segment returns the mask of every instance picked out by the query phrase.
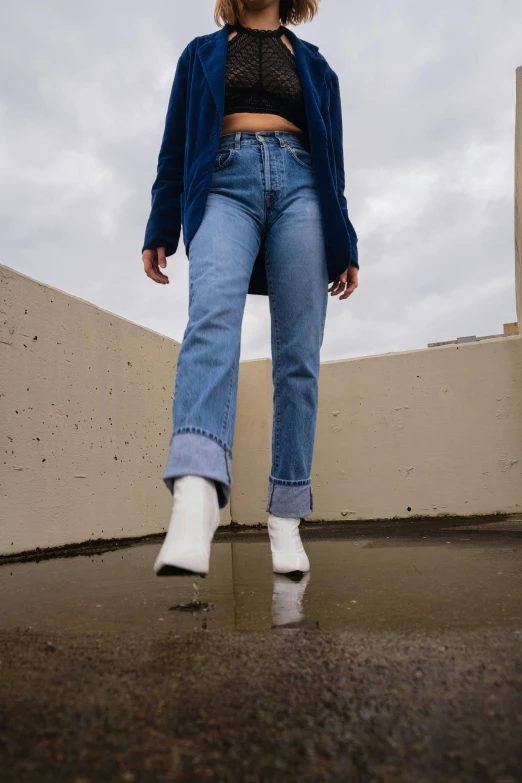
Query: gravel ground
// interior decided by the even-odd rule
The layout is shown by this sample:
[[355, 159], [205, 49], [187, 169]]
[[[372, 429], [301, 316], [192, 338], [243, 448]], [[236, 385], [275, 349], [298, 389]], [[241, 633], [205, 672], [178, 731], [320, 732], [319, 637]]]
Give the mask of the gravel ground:
[[382, 631], [325, 632], [283, 629], [259, 633], [197, 631], [150, 636], [139, 634], [39, 633], [21, 630], [0, 631], [0, 767], [2, 783], [36, 781], [43, 783], [101, 783], [108, 781], [155, 783], [162, 781], [266, 782], [421, 783], [425, 781], [517, 783], [522, 780], [522, 631], [498, 628], [494, 630], [395, 633]]

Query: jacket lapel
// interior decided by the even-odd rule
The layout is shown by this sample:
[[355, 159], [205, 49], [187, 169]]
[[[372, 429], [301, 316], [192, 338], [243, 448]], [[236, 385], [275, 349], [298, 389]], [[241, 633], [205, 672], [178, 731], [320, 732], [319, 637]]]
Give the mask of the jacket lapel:
[[231, 29], [231, 25], [225, 24], [223, 28], [217, 32], [209, 36], [197, 49], [197, 53], [201, 62], [202, 68], [209, 85], [219, 116], [223, 116], [224, 105], [225, 73], [228, 39]]
[[[308, 117], [312, 116], [314, 106], [320, 112], [320, 98], [328, 62], [318, 53], [318, 47], [313, 44], [302, 41], [292, 30], [287, 29], [287, 35], [292, 45], [296, 61], [296, 66], [302, 81], [306, 109]], [[222, 120], [224, 108], [225, 74], [228, 38], [233, 26], [226, 24], [220, 30], [210, 36], [196, 49], [219, 116]]]
[[291, 30], [287, 28], [286, 34], [293, 47], [297, 69], [301, 79], [307, 116], [309, 120], [313, 115], [314, 106], [320, 114], [321, 96], [328, 64], [325, 58], [320, 54], [316, 45], [303, 41]]

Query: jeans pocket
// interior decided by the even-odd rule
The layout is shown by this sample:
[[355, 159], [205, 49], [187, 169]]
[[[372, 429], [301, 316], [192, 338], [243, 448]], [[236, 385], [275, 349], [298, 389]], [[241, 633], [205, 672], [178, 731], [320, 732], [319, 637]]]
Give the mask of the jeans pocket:
[[308, 170], [313, 170], [313, 165], [312, 156], [310, 152], [303, 147], [296, 147], [288, 146], [289, 151], [292, 156], [296, 162], [304, 168]]
[[213, 172], [220, 171], [228, 166], [231, 162], [235, 152], [235, 148], [228, 148], [230, 149], [220, 150], [217, 154], [214, 163]]

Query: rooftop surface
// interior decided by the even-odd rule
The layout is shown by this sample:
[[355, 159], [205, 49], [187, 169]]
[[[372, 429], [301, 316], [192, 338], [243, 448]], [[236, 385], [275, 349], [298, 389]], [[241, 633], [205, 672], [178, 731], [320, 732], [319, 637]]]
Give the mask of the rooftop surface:
[[0, 568], [0, 759], [3, 780], [87, 783], [102, 781], [361, 781], [491, 781], [513, 783], [522, 780], [522, 516], [301, 526], [311, 565], [311, 574], [299, 582], [272, 575], [267, 530], [219, 530], [213, 548], [209, 578], [157, 578], [151, 570], [162, 536], [117, 549], [99, 546], [86, 555], [64, 550], [62, 557], [23, 562], [4, 561]]

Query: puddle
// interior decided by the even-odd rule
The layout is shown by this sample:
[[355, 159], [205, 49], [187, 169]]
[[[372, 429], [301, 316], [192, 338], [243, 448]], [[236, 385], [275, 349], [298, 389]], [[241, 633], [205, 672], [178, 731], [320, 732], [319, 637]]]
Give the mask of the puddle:
[[210, 575], [204, 579], [155, 577], [152, 568], [160, 543], [149, 543], [98, 555], [1, 565], [0, 570], [0, 628], [28, 628], [51, 633], [53, 629], [74, 632], [140, 631], [146, 634], [194, 631], [199, 629], [247, 632], [302, 628], [317, 631], [360, 629], [400, 630], [503, 627], [522, 628], [522, 525], [503, 530], [488, 525], [486, 533], [463, 526], [442, 531], [428, 526], [414, 531], [384, 529], [365, 534], [350, 532], [330, 538], [327, 530], [317, 536], [302, 534], [313, 570], [298, 582], [272, 573], [268, 539], [216, 541], [213, 546]]

